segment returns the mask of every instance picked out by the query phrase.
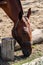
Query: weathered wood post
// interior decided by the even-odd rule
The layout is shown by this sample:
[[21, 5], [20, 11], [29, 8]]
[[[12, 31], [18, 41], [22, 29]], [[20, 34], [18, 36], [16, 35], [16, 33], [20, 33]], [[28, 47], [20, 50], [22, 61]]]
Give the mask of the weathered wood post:
[[2, 41], [1, 51], [2, 57], [4, 60], [14, 60], [14, 48], [15, 40], [12, 38], [3, 38]]

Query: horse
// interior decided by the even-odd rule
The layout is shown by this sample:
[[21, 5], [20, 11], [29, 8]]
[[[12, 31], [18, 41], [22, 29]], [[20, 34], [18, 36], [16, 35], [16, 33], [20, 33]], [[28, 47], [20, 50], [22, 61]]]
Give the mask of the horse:
[[31, 31], [29, 18], [31, 14], [31, 8], [28, 9], [27, 16], [23, 16], [23, 9], [21, 3], [21, 1], [19, 0], [0, 0], [0, 6], [7, 14], [12, 20], [14, 24], [12, 31], [12, 35], [14, 39], [16, 39], [19, 44], [21, 47], [23, 53], [25, 57], [27, 57], [31, 54], [32, 50], [31, 43], [32, 35]]

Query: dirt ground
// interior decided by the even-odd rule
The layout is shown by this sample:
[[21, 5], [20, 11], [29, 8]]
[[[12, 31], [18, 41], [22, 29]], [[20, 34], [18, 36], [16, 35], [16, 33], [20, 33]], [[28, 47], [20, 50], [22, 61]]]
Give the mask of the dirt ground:
[[[26, 0], [25, 1], [23, 0], [21, 2], [22, 3], [22, 6], [24, 11], [24, 15], [26, 15], [27, 14], [27, 10], [30, 8], [31, 8], [32, 12], [31, 16], [30, 16], [30, 24], [31, 24], [31, 28], [33, 32], [34, 29], [43, 29], [43, 0]], [[0, 41], [2, 38], [4, 38], [4, 37], [12, 37], [11, 30], [12, 30], [13, 24], [12, 20], [7, 16], [7, 14], [0, 8]], [[35, 45], [32, 45], [32, 52], [31, 55], [27, 58], [28, 59], [28, 61], [34, 59], [34, 58], [40, 57], [40, 56], [43, 56], [43, 42], [41, 42], [40, 44], [39, 43]], [[22, 55], [22, 52], [21, 51], [17, 51], [16, 55], [18, 55], [19, 57], [17, 57], [15, 62], [17, 62], [21, 60], [20, 55]], [[7, 63], [7, 64], [5, 63], [4, 62], [2, 63], [2, 61], [0, 60], [0, 63], [1, 65], [5, 65], [6, 64], [6, 65], [10, 65]], [[19, 53], [21, 53], [19, 54]], [[25, 59], [26, 60], [26, 59]], [[2, 64], [1, 63], [2, 63]]]

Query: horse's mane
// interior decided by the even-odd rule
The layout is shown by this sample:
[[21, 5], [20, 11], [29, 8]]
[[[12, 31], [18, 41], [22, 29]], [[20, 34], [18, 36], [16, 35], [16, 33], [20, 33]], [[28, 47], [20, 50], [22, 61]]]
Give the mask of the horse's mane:
[[[11, 1], [9, 0], [10, 1], [6, 0], [0, 0], [0, 7], [2, 7], [2, 9], [6, 12], [8, 16], [12, 18], [10, 14], [12, 14], [11, 12], [9, 15], [9, 10], [7, 13], [8, 7], [9, 9], [11, 8], [6, 6], [9, 6], [5, 4], [9, 4], [7, 2]], [[22, 18], [23, 13], [22, 4], [21, 6], [21, 1], [19, 0], [15, 0], [15, 2], [16, 2], [18, 6], [17, 5], [18, 10], [17, 8], [18, 11], [16, 16], [20, 19]], [[11, 7], [13, 8], [12, 10], [13, 12], [15, 7]], [[15, 12], [13, 15], [15, 16]], [[13, 2], [13, 1], [12, 0], [12, 2]], [[12, 3], [12, 5], [13, 5], [13, 4]]]

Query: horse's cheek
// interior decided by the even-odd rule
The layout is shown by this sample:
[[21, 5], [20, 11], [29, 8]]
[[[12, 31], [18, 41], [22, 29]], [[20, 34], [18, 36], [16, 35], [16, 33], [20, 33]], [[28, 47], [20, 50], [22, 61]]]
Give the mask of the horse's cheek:
[[26, 28], [22, 30], [22, 37], [23, 41], [27, 42], [25, 41], [31, 41], [31, 31], [27, 26]]

